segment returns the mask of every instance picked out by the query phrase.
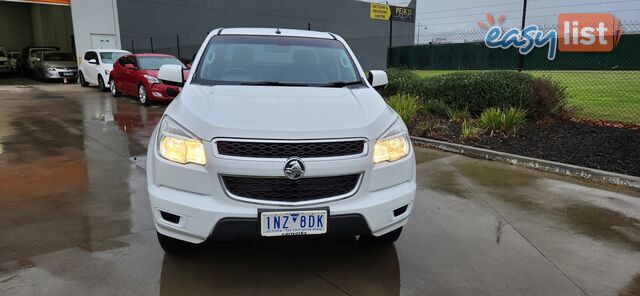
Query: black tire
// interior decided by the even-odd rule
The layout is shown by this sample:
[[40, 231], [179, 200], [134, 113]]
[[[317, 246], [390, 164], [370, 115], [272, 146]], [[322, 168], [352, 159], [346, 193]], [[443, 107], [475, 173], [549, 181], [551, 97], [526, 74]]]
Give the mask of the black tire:
[[157, 237], [160, 245], [163, 250], [167, 253], [174, 254], [178, 254], [187, 252], [193, 249], [193, 248], [198, 245], [180, 240], [167, 236], [157, 232]]
[[138, 87], [137, 96], [140, 103], [144, 105], [149, 105], [149, 100], [147, 96], [147, 92], [146, 89], [143, 84], [139, 84]]
[[105, 84], [103, 79], [101, 75], [99, 75], [98, 78], [98, 87], [101, 92], [105, 92], [109, 90], [110, 90]]
[[382, 244], [391, 244], [397, 241], [401, 235], [403, 227], [394, 230], [381, 236], [376, 237], [372, 235], [368, 235], [360, 238], [363, 242], [367, 243]]
[[83, 87], [85, 87], [89, 86], [89, 85], [88, 81], [87, 83], [82, 72], [79, 72], [78, 80], [80, 85]]
[[110, 84], [109, 82], [110, 87], [110, 91], [113, 97], [117, 97], [121, 96], [122, 93], [119, 91], [117, 89], [115, 81], [112, 79], [110, 79]]

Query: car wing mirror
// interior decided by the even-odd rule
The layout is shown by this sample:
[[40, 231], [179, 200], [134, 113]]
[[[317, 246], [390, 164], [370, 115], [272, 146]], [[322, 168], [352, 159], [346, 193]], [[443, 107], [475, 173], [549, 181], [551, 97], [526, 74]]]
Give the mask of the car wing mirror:
[[159, 70], [157, 78], [163, 82], [164, 84], [183, 87], [185, 82], [183, 75], [183, 70], [181, 65], [162, 65]]
[[384, 88], [388, 83], [388, 77], [385, 71], [379, 70], [370, 70], [367, 79], [368, 81], [374, 89], [379, 90]]
[[91, 59], [87, 61], [91, 64], [96, 64], [97, 66], [98, 62], [96, 59]]
[[132, 64], [126, 64], [125, 67], [125, 69], [134, 70], [136, 70], [136, 67]]

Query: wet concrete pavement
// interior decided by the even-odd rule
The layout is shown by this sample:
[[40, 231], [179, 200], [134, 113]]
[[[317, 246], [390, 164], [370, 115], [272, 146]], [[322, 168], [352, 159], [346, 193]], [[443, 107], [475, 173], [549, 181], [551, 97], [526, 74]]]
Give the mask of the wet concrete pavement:
[[393, 246], [358, 244], [350, 240], [324, 240], [308, 239], [234, 242], [206, 245], [185, 256], [178, 257], [165, 255], [156, 241], [145, 188], [145, 153], [149, 135], [162, 114], [164, 106], [143, 107], [130, 98], [114, 98], [93, 88], [81, 88], [75, 85], [44, 84], [31, 86], [0, 86], [0, 295], [209, 295], [213, 294], [366, 295], [640, 295], [640, 193], [614, 187], [589, 184], [572, 179], [498, 163], [478, 160], [432, 150], [419, 149], [417, 154], [419, 186], [413, 215], [400, 240]]

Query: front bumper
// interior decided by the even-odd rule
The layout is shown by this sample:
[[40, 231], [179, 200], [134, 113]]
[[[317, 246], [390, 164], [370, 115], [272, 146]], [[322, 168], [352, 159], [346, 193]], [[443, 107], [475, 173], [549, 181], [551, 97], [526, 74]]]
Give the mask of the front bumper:
[[[356, 193], [348, 198], [320, 203], [297, 205], [281, 205], [253, 203], [234, 199], [228, 196], [221, 185], [218, 176], [223, 174], [273, 176], [282, 174], [283, 162], [270, 160], [242, 160], [213, 157], [213, 145], [209, 142], [205, 142], [205, 148], [209, 158], [206, 166], [173, 164], [157, 156], [154, 131], [148, 150], [147, 167], [148, 190], [155, 226], [159, 233], [193, 243], [199, 243], [209, 239], [224, 239], [259, 236], [258, 210], [265, 209], [299, 210], [329, 207], [328, 235], [352, 235], [365, 234], [382, 235], [405, 225], [412, 208], [416, 190], [415, 173], [415, 161], [413, 153], [403, 159], [393, 163], [384, 163], [374, 166], [371, 161], [371, 153], [358, 158], [326, 161], [306, 161], [307, 171], [310, 175], [339, 175], [347, 173], [363, 172], [364, 176]], [[180, 217], [177, 222], [162, 216], [163, 212]], [[406, 206], [404, 211], [393, 212]]]
[[47, 79], [62, 79], [66, 78], [71, 79], [76, 79], [78, 75], [78, 71], [76, 70], [54, 70], [50, 71], [48, 70], [44, 72], [44, 77]]
[[151, 100], [158, 101], [162, 101], [173, 100], [180, 90], [179, 87], [156, 83], [151, 85], [151, 86], [147, 91], [147, 98]]
[[12, 72], [12, 69], [10, 65], [8, 64], [3, 64], [5, 65], [0, 65], [0, 73], [7, 73]]

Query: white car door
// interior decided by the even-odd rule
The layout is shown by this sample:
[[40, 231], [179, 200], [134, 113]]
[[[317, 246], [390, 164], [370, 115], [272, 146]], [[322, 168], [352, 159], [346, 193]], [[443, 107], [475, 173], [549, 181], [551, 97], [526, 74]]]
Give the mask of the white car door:
[[[97, 69], [99, 61], [98, 60], [97, 53], [94, 51], [87, 51], [84, 56], [82, 63], [83, 74], [86, 81], [93, 84], [97, 84], [98, 83], [97, 79], [97, 75], [98, 71]], [[94, 60], [95, 62], [91, 61]]]

